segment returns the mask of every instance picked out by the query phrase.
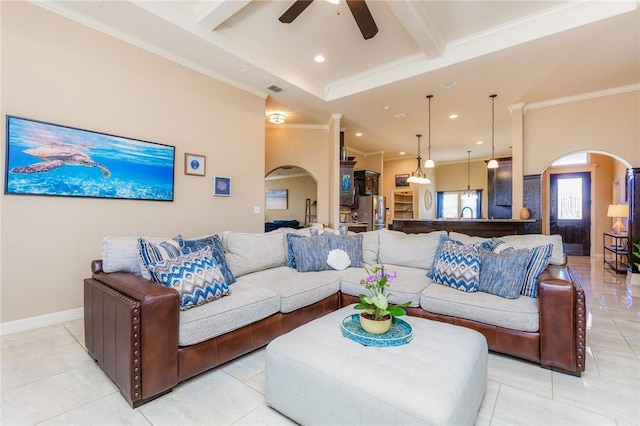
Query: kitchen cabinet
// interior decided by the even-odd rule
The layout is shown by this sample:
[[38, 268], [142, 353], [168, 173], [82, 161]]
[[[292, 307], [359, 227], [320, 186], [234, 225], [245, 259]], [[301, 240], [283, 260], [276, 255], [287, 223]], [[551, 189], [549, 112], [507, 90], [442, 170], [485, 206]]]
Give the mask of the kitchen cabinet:
[[356, 163], [355, 161], [340, 161], [340, 206], [347, 206], [351, 207], [354, 203], [355, 190], [354, 177], [354, 171], [353, 169]]

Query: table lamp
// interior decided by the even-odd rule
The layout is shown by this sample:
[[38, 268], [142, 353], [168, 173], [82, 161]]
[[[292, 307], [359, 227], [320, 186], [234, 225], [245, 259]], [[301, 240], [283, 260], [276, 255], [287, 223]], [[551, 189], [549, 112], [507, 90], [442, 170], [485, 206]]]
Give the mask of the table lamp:
[[624, 224], [620, 221], [622, 217], [628, 217], [629, 210], [628, 209], [628, 205], [618, 204], [609, 205], [607, 215], [607, 217], [611, 217], [617, 219], [613, 227], [613, 233], [618, 234], [625, 232]]

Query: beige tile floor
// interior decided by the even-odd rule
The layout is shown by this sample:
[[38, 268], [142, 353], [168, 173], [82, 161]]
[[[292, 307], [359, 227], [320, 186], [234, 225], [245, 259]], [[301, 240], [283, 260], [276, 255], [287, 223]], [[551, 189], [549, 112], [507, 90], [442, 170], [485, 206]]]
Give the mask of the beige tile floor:
[[[91, 360], [84, 349], [83, 320], [79, 320], [1, 337], [1, 424], [53, 424], [76, 425], [100, 424], [165, 425], [194, 424], [227, 425], [277, 425], [294, 423], [265, 405], [265, 363], [264, 348], [181, 384], [170, 393], [135, 410], [127, 405], [114, 385]], [[490, 353], [487, 391], [477, 419], [476, 425], [639, 425], [640, 418], [640, 287], [626, 283], [626, 275], [617, 275], [604, 268], [601, 258], [571, 258], [570, 262], [590, 286], [592, 323], [587, 335], [588, 355], [586, 372], [579, 378], [548, 371], [533, 364]]]

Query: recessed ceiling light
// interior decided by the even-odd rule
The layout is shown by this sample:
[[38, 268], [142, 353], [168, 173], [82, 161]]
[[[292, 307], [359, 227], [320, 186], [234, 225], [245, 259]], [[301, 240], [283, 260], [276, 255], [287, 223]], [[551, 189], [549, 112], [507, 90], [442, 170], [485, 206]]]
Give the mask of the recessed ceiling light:
[[475, 143], [478, 145], [484, 144], [483, 143], [483, 141], [480, 140]]
[[444, 88], [449, 88], [453, 87], [457, 84], [456, 81], [454, 81], [450, 80], [443, 83], [442, 86]]
[[403, 151], [398, 154], [402, 155], [405, 155], [407, 153]]
[[361, 132], [357, 132], [356, 131], [355, 136], [360, 137], [364, 134]]
[[455, 119], [459, 117], [458, 114], [452, 114], [450, 115], [449, 116], [450, 119]]
[[383, 108], [385, 111], [389, 111], [390, 110], [390, 106], [388, 105], [384, 105]]
[[405, 113], [399, 113], [393, 116], [399, 120], [408, 118], [408, 115]]
[[325, 57], [322, 55], [317, 55], [314, 57], [314, 61], [318, 63], [321, 63], [325, 61]]

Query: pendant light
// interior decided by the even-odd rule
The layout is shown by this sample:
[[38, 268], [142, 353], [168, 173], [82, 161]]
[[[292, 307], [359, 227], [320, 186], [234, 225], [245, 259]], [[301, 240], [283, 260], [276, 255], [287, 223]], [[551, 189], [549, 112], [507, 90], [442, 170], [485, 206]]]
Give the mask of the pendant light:
[[417, 134], [416, 136], [418, 140], [417, 168], [417, 169], [411, 173], [411, 176], [406, 181], [411, 183], [426, 184], [430, 184], [431, 180], [427, 178], [424, 172], [422, 171], [420, 161], [421, 163], [420, 148], [420, 139], [422, 136], [421, 134]]
[[428, 158], [425, 163], [425, 168], [432, 168], [436, 167], [434, 162], [431, 158], [431, 99], [434, 95], [429, 95], [427, 96], [428, 102], [428, 115], [429, 119], [428, 124]]
[[492, 156], [487, 166], [490, 169], [494, 169], [499, 167], [497, 160], [495, 158], [494, 140], [494, 136], [495, 130], [494, 131], [495, 123], [495, 100], [496, 94], [490, 95], [491, 99], [492, 97]]
[[461, 194], [463, 198], [472, 199], [477, 199], [477, 192], [470, 189], [470, 150], [467, 151], [468, 155], [468, 162], [467, 169], [468, 181], [467, 190]]

